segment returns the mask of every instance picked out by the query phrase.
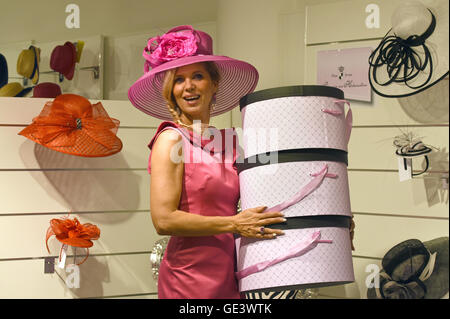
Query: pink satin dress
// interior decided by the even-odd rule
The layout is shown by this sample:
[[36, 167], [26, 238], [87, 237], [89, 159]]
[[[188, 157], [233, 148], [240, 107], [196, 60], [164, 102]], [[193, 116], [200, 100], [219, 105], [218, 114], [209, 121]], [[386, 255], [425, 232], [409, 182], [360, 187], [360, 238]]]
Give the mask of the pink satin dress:
[[[238, 144], [234, 129], [214, 130], [222, 135], [215, 134], [209, 140], [172, 122], [166, 121], [161, 124], [149, 145], [150, 150], [161, 132], [168, 129], [175, 130], [182, 135], [184, 159], [184, 169], [181, 198], [177, 209], [190, 213], [206, 216], [230, 216], [236, 214], [237, 205], [239, 198], [239, 182], [237, 172], [233, 165], [237, 153], [236, 148]], [[158, 298], [163, 299], [236, 299], [241, 298], [238, 288], [237, 280], [235, 276], [236, 264], [234, 237], [232, 233], [226, 233], [218, 235], [195, 237], [171, 236], [160, 266], [158, 284]], [[150, 163], [151, 153], [147, 170], [151, 172]]]

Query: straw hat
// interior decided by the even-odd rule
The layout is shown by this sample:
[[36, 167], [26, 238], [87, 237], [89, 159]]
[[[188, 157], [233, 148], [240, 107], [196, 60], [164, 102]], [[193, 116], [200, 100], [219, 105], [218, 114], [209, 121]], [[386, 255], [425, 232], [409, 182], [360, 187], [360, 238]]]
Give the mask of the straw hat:
[[392, 27], [369, 58], [369, 81], [373, 90], [378, 94], [385, 97], [404, 97], [418, 93], [430, 87], [449, 74], [449, 48], [448, 44], [449, 30], [449, 0], [423, 0], [421, 1], [407, 1], [397, 8], [391, 17]]
[[122, 148], [122, 142], [116, 135], [119, 125], [119, 121], [109, 117], [101, 103], [92, 104], [85, 98], [81, 96], [73, 94], [63, 94], [56, 97], [53, 101], [47, 102], [39, 115], [32, 120], [34, 121], [19, 133], [37, 143], [59, 152], [80, 156], [89, 157], [99, 157], [108, 156], [119, 152]]
[[32, 90], [32, 87], [30, 87], [24, 88], [20, 83], [16, 82], [12, 82], [7, 84], [0, 88], [0, 97], [22, 97]]
[[38, 83], [39, 79], [39, 73], [40, 53], [40, 49], [30, 45], [29, 49], [22, 50], [18, 58], [17, 65], [17, 73], [25, 77], [26, 78], [31, 79], [33, 84]]
[[163, 35], [155, 37], [149, 39], [147, 45], [142, 53], [146, 61], [144, 69], [145, 74], [132, 85], [128, 92], [128, 98], [134, 106], [145, 113], [160, 119], [172, 121], [172, 117], [167, 108], [167, 103], [162, 95], [162, 90], [165, 71], [200, 62], [214, 62], [219, 69], [220, 79], [216, 96], [216, 105], [211, 112], [211, 116], [217, 116], [230, 110], [239, 104], [239, 99], [254, 90], [258, 81], [258, 71], [249, 63], [223, 56], [213, 55], [212, 39], [207, 33], [194, 29], [190, 26], [180, 26], [172, 29]]

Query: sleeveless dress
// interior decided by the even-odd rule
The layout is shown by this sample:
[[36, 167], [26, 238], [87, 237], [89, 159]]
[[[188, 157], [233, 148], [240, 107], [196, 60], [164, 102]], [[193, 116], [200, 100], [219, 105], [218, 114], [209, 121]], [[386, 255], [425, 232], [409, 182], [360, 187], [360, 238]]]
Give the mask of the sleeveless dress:
[[[161, 123], [155, 135], [149, 145], [150, 150], [161, 132], [168, 129], [174, 130], [181, 134], [184, 157], [184, 170], [182, 184], [182, 191], [178, 209], [189, 213], [207, 216], [228, 216], [235, 215], [239, 198], [239, 181], [237, 171], [233, 166], [237, 153], [236, 148], [238, 144], [234, 128], [220, 130], [213, 128], [213, 134], [210, 139], [179, 126], [172, 122], [166, 121]], [[241, 299], [235, 274], [236, 268], [236, 262], [234, 238], [233, 233], [225, 233], [212, 236], [187, 237], [179, 236], [171, 236], [160, 265], [158, 283], [158, 299]], [[151, 173], [151, 153], [147, 170]]]

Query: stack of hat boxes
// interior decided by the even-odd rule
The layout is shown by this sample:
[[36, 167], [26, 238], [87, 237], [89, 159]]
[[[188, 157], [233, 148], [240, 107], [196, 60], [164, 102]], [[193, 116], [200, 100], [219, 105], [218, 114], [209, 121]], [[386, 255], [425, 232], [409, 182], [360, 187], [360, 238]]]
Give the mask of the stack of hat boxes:
[[291, 86], [258, 91], [241, 98], [240, 105], [242, 115], [244, 156], [236, 162], [239, 174], [242, 211], [251, 207], [267, 206], [266, 211], [274, 210], [283, 212], [287, 222], [266, 227], [283, 229], [285, 234], [273, 239], [254, 239], [241, 237], [237, 240], [239, 288], [241, 292], [265, 292], [328, 286], [354, 282], [354, 277], [349, 228], [352, 214], [350, 204], [347, 170], [347, 147], [352, 125], [352, 114], [350, 108], [345, 115], [345, 104], [349, 104], [344, 98], [343, 92], [337, 88], [325, 86]]

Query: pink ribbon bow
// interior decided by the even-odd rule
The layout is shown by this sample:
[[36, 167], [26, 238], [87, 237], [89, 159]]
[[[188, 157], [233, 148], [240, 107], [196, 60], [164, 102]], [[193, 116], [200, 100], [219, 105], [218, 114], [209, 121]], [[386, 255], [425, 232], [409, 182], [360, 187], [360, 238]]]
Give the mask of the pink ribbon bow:
[[321, 235], [320, 231], [317, 231], [312, 234], [311, 238], [306, 239], [293, 247], [286, 253], [274, 259], [261, 262], [248, 267], [236, 273], [236, 276], [239, 280], [250, 275], [254, 273], [259, 272], [271, 266], [291, 258], [296, 257], [303, 255], [314, 248], [320, 243], [332, 243], [332, 240], [320, 240]]

